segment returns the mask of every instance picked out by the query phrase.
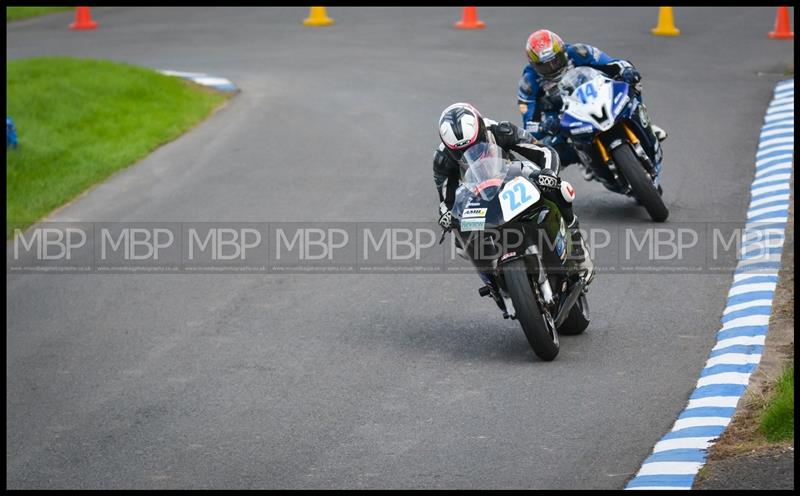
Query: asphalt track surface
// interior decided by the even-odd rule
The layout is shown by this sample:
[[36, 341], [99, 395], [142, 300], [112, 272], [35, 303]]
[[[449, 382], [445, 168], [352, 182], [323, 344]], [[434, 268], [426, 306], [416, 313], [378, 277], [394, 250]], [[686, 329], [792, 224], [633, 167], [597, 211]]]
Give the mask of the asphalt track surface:
[[[732, 274], [599, 274], [590, 294], [593, 321], [585, 336], [563, 338], [560, 356], [549, 364], [535, 359], [517, 322], [503, 321], [492, 301], [478, 298], [475, 274], [319, 275], [8, 274], [7, 280], [7, 486], [17, 488], [621, 488], [683, 409], [713, 342]], [[519, 122], [515, 96], [526, 36], [535, 28], [548, 26], [567, 40], [588, 42], [634, 62], [644, 76], [646, 101], [655, 122], [668, 130], [663, 181], [671, 222], [744, 221], [759, 129], [774, 86], [793, 57], [793, 43], [768, 40], [775, 8], [676, 9], [680, 38], [652, 38], [656, 8], [480, 8], [485, 31], [452, 30], [458, 8], [330, 8], [337, 25], [321, 30], [301, 27], [306, 8], [256, 9], [94, 8], [100, 30], [82, 33], [67, 31], [69, 12], [7, 25], [8, 58], [60, 55], [114, 59], [155, 68], [204, 72], [232, 79], [244, 90], [211, 119], [79, 199], [48, 220], [122, 221], [431, 221], [438, 207], [430, 170], [438, 115], [447, 104], [467, 99], [492, 118]], [[563, 175], [577, 186], [576, 210], [583, 225], [648, 225], [644, 209], [567, 169]]]

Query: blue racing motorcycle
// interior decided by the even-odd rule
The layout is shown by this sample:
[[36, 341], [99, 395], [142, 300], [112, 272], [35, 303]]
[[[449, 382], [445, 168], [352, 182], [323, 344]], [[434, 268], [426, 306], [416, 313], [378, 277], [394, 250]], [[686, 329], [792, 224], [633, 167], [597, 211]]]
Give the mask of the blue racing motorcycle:
[[555, 135], [547, 137], [544, 141], [562, 152], [565, 146], [576, 154], [588, 171], [609, 190], [634, 197], [644, 207], [654, 221], [664, 222], [670, 214], [662, 199], [662, 189], [659, 182], [661, 169], [662, 150], [659, 142], [652, 130], [647, 112], [637, 91], [629, 84], [611, 79], [601, 72], [592, 68], [583, 66], [573, 68], [565, 74], [558, 84], [556, 96], [548, 98], [549, 109], [558, 111], [560, 118], [560, 128]]

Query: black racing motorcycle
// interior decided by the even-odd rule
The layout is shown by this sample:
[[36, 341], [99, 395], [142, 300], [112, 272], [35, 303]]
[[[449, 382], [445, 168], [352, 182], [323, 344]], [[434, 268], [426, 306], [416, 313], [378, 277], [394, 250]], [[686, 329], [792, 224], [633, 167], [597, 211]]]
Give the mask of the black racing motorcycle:
[[462, 257], [469, 260], [481, 271], [489, 275], [489, 282], [479, 290], [480, 296], [492, 296], [505, 317], [518, 320], [530, 345], [537, 356], [546, 361], [554, 360], [559, 351], [559, 334], [574, 335], [582, 333], [589, 324], [589, 308], [586, 296], [586, 281], [581, 275], [569, 270], [567, 256], [571, 236], [567, 236], [565, 223], [556, 204], [543, 197], [537, 185], [528, 178], [537, 166], [529, 162], [508, 160], [496, 144], [480, 143], [468, 149], [464, 156], [466, 165], [463, 180], [457, 191], [452, 211], [456, 251]]

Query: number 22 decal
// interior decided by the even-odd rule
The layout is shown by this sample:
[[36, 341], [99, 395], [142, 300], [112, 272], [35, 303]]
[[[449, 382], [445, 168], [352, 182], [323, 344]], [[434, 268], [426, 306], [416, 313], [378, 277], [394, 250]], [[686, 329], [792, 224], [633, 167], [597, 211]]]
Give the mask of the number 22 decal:
[[[515, 184], [512, 190], [507, 189], [502, 192], [503, 199], [508, 200], [509, 204], [510, 210], [513, 211], [519, 208], [523, 204], [529, 201], [530, 197], [525, 190], [524, 185], [519, 182]], [[518, 202], [516, 198], [518, 196], [514, 193], [519, 193], [520, 200]]]
[[540, 197], [539, 191], [529, 182], [521, 177], [517, 177], [508, 183], [499, 196], [504, 219], [508, 221], [538, 201]]

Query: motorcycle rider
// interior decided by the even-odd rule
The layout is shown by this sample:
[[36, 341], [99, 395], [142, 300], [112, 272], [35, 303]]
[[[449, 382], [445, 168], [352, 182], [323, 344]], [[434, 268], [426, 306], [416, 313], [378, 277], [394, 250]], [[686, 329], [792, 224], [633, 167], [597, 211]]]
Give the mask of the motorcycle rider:
[[[482, 117], [478, 110], [468, 103], [455, 103], [444, 109], [439, 119], [439, 135], [442, 142], [434, 154], [433, 161], [433, 175], [440, 201], [439, 212], [439, 223], [445, 231], [452, 228], [452, 210], [457, 189], [462, 179], [462, 172], [467, 166], [463, 158], [464, 152], [475, 144], [485, 142], [496, 144], [503, 150], [504, 158], [511, 158], [510, 151], [515, 152], [534, 163], [538, 168], [531, 168], [530, 179], [537, 184], [543, 196], [558, 206], [569, 231], [572, 242], [572, 252], [568, 252], [568, 259], [573, 262], [572, 269], [583, 274], [588, 284], [594, 278], [594, 268], [579, 227], [578, 219], [571, 206], [576, 193], [570, 183], [558, 177], [559, 163], [558, 154], [550, 147], [539, 144], [531, 134], [507, 121], [496, 122]], [[495, 287], [489, 274], [478, 269], [479, 275], [486, 285]], [[459, 238], [455, 236], [457, 246], [461, 248]]]
[[[529, 63], [525, 67], [519, 83], [518, 96], [518, 103], [525, 128], [537, 139], [541, 139], [549, 133], [555, 133], [559, 128], [559, 112], [561, 105], [557, 87], [559, 80], [572, 68], [578, 66], [588, 66], [604, 73], [611, 78], [621, 80], [633, 86], [641, 96], [641, 75], [629, 61], [613, 58], [591, 45], [580, 43], [566, 45], [557, 34], [546, 29], [539, 29], [530, 35], [526, 44], [526, 51]], [[565, 165], [576, 163], [583, 165], [571, 147], [564, 145], [556, 147]], [[651, 122], [651, 128], [659, 142], [668, 137], [665, 131]], [[584, 174], [587, 180], [591, 180], [595, 174], [586, 167]]]

